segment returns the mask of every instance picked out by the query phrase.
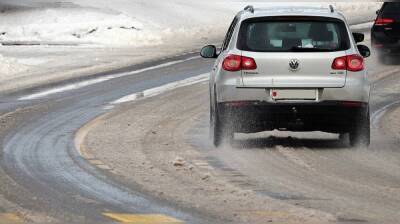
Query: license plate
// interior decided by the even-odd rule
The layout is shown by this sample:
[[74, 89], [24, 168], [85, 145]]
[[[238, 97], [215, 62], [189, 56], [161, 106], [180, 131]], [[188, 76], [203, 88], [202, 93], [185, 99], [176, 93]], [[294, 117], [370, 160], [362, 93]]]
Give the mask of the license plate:
[[305, 89], [307, 90], [301, 89], [272, 89], [271, 92], [271, 97], [275, 100], [316, 100], [317, 98], [317, 90], [315, 89]]

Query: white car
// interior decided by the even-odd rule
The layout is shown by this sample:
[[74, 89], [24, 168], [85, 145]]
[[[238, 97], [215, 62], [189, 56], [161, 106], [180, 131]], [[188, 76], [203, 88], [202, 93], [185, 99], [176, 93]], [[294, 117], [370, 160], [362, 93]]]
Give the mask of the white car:
[[235, 17], [229, 29], [220, 52], [212, 45], [202, 48], [201, 55], [206, 58], [216, 58], [216, 62], [211, 74], [210, 85], [211, 111], [211, 131], [214, 144], [218, 146], [226, 139], [231, 140], [235, 132], [250, 133], [272, 130], [303, 131], [321, 131], [349, 136], [351, 146], [368, 146], [370, 142], [370, 115], [369, 111], [370, 87], [363, 58], [370, 56], [370, 49], [363, 45], [356, 45], [364, 40], [364, 34], [352, 33], [344, 16], [332, 7], [326, 8], [298, 7], [258, 9], [248, 6]]

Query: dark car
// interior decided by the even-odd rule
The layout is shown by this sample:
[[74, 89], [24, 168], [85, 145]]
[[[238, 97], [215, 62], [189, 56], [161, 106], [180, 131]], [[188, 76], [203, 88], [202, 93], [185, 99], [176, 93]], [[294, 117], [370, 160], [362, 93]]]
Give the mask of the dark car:
[[372, 29], [371, 36], [372, 46], [377, 50], [381, 57], [379, 58], [383, 59], [387, 56], [391, 56], [400, 55], [400, 2], [385, 2], [382, 7], [377, 13], [378, 16]]

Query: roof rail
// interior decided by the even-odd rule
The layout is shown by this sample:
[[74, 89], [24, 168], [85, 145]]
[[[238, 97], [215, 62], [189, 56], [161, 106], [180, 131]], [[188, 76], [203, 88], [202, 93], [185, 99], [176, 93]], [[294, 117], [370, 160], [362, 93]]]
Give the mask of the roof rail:
[[334, 13], [335, 11], [333, 5], [329, 5], [329, 6], [331, 13]]
[[251, 5], [249, 5], [244, 8], [245, 11], [250, 11], [248, 12], [254, 13], [254, 7]]

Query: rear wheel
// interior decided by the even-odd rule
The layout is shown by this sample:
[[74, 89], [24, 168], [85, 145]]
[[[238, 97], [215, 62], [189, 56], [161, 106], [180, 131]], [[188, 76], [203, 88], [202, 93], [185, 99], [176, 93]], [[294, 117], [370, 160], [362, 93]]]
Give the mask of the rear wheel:
[[351, 147], [368, 147], [370, 144], [370, 116], [369, 109], [367, 109], [362, 112], [359, 115], [356, 119], [355, 125], [354, 126], [349, 134], [350, 143]]
[[228, 121], [226, 121], [226, 117], [218, 110], [218, 106], [214, 103], [214, 107], [215, 108], [211, 107], [210, 114], [210, 128], [211, 138], [214, 146], [217, 147], [221, 146], [224, 143], [225, 139], [228, 143], [232, 143], [234, 136], [234, 134], [232, 128], [229, 128]]
[[222, 141], [222, 133], [221, 126], [218, 115], [217, 114], [214, 109], [211, 108], [210, 125], [210, 136], [214, 146], [217, 147], [218, 147], [221, 145]]

